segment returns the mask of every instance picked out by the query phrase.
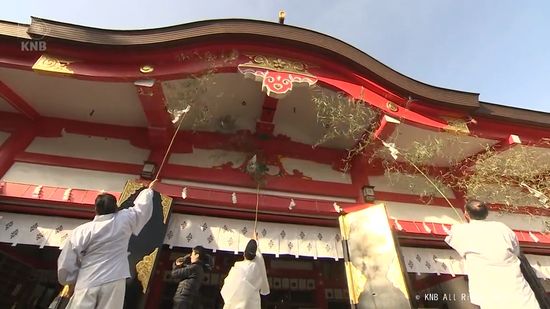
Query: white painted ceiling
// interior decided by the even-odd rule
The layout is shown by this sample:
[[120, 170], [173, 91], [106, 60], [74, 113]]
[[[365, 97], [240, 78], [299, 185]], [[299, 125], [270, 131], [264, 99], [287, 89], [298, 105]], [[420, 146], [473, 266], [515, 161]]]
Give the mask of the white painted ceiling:
[[88, 81], [42, 74], [31, 71], [27, 71], [12, 69], [0, 68], [0, 79], [35, 109], [41, 116], [56, 117], [92, 122], [145, 127], [147, 124], [145, 116], [140, 104], [135, 86], [131, 83], [120, 83]]
[[[441, 167], [448, 167], [463, 159], [475, 154], [498, 142], [499, 141], [451, 133], [443, 132], [438, 132], [420, 128], [406, 124], [399, 124], [391, 136], [386, 139], [387, 142], [395, 143], [395, 147], [402, 153], [410, 153], [415, 151], [419, 146], [415, 143], [419, 142], [426, 143], [439, 143], [439, 146], [432, 146], [427, 148], [440, 149], [442, 150], [434, 153], [433, 157], [426, 158], [425, 162], [421, 162], [421, 164], [431, 165]], [[388, 160], [393, 160], [388, 151], [382, 151], [383, 157]], [[404, 161], [403, 156], [398, 156], [397, 161]]]

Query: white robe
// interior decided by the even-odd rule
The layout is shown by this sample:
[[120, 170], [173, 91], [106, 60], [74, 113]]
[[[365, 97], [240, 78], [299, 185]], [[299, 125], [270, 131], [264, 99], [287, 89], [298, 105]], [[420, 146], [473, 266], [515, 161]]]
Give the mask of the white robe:
[[261, 308], [261, 299], [259, 294], [268, 295], [270, 292], [266, 271], [264, 259], [258, 250], [256, 257], [252, 261], [246, 260], [235, 263], [225, 280], [221, 292], [225, 304], [223, 309], [256, 309]]
[[151, 217], [153, 208], [152, 204], [153, 190], [145, 188], [134, 201], [134, 206], [119, 211], [113, 214], [101, 215], [95, 217], [93, 221], [81, 225], [74, 229], [64, 246], [58, 260], [58, 280], [61, 285], [76, 284], [75, 290], [93, 288], [111, 282], [130, 277], [128, 257], [128, 246], [131, 235], [138, 235], [141, 230]]
[[478, 220], [471, 220], [470, 223], [454, 225], [445, 241], [464, 258], [465, 271], [468, 276], [470, 299], [471, 303], [478, 305], [483, 309], [504, 308], [539, 309], [539, 306], [534, 294], [521, 272], [519, 258], [519, 247], [517, 238], [514, 232], [501, 222]]

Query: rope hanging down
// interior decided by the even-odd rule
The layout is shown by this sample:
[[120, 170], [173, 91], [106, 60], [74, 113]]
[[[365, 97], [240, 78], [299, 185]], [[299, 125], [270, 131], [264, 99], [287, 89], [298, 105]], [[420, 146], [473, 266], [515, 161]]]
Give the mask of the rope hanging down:
[[254, 224], [254, 228], [253, 232], [255, 236], [256, 235], [257, 227], [258, 214], [259, 206], [259, 196], [260, 186], [258, 183], [257, 187], [256, 196], [256, 200], [255, 217]]
[[[448, 204], [453, 210], [457, 216], [460, 222], [463, 223], [464, 221], [463, 217], [462, 217], [454, 206], [446, 196], [432, 180], [415, 164], [405, 156], [401, 156], [404, 159], [418, 171], [435, 189], [445, 200]], [[397, 149], [394, 144], [385, 142], [384, 140], [377, 136], [375, 137], [381, 141], [384, 146], [390, 151], [390, 155], [397, 161], [397, 155], [401, 153]]]

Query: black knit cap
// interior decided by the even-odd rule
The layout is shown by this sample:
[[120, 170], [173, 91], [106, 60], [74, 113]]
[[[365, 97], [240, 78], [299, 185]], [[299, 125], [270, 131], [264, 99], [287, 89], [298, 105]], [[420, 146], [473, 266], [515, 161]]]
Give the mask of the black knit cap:
[[255, 258], [257, 250], [257, 244], [256, 240], [251, 239], [246, 246], [244, 253], [244, 255], [245, 259], [249, 260], [253, 260]]

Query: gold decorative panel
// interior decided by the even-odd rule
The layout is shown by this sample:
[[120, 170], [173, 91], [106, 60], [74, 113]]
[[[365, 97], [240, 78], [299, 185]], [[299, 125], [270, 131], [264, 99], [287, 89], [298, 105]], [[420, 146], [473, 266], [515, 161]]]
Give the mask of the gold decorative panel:
[[273, 56], [255, 55], [247, 55], [251, 61], [239, 65], [239, 67], [251, 67], [267, 69], [274, 71], [281, 72], [287, 72], [298, 73], [304, 75], [308, 75], [312, 76], [307, 70], [307, 65], [301, 62]]
[[141, 183], [134, 180], [129, 180], [125, 185], [125, 186], [118, 200], [118, 205], [119, 207], [133, 194], [137, 191], [145, 186]]
[[397, 112], [399, 109], [398, 105], [393, 102], [389, 101], [387, 101], [386, 106], [389, 110], [393, 112]]
[[268, 96], [279, 99], [283, 98], [293, 89], [294, 85], [299, 86], [307, 86], [311, 87], [317, 83], [318, 79], [307, 71], [307, 65], [301, 62], [272, 56], [256, 55], [247, 55], [251, 61], [238, 65], [238, 70], [247, 78], [262, 82], [262, 91], [266, 92]]
[[57, 57], [45, 54], [43, 54], [35, 63], [32, 68], [33, 70], [41, 72], [53, 73], [66, 74], [74, 74], [74, 71], [70, 69], [69, 65], [74, 62], [69, 60], [57, 58]]
[[161, 202], [163, 213], [163, 223], [166, 224], [170, 209], [171, 205], [173, 199], [171, 197], [164, 195], [161, 194]]
[[151, 274], [158, 251], [157, 247], [153, 252], [148, 255], [144, 256], [142, 260], [137, 263], [136, 266], [137, 277], [140, 282], [142, 286], [142, 291], [144, 295], [147, 290], [149, 281], [151, 276]]
[[447, 123], [446, 131], [459, 133], [469, 135], [470, 131], [465, 120], [457, 118], [446, 117], [442, 117]]

